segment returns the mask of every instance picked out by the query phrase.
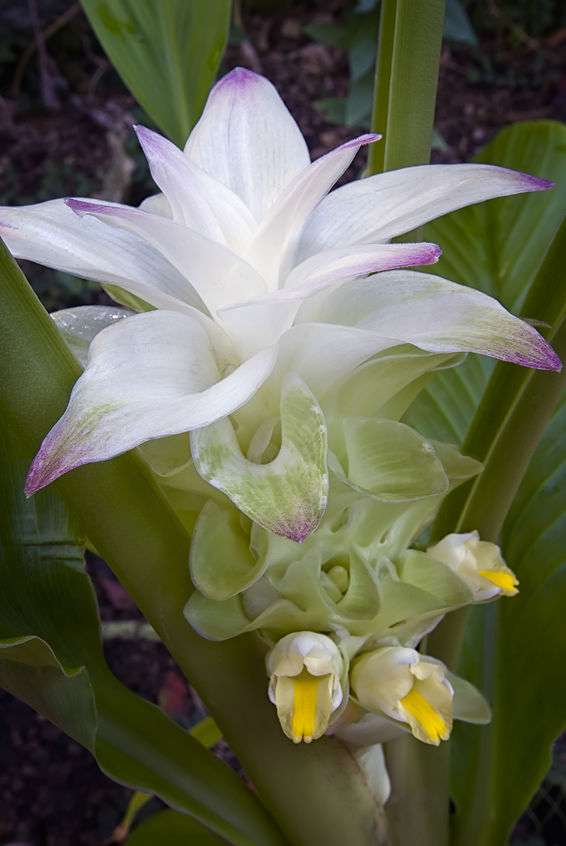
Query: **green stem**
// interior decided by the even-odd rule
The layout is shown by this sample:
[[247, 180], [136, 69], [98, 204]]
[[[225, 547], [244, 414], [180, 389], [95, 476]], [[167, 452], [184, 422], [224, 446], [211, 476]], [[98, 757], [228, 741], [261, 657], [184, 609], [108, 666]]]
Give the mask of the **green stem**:
[[[374, 98], [371, 123], [371, 128], [374, 133], [386, 133], [389, 106], [390, 84], [395, 26], [397, 0], [382, 0], [381, 7], [374, 87]], [[385, 142], [383, 141], [369, 146], [368, 161], [366, 175], [371, 175], [382, 172], [384, 168], [385, 152]]]
[[[191, 590], [188, 568], [189, 538], [134, 452], [115, 459], [78, 469], [55, 483], [84, 532], [102, 555], [170, 651], [190, 682], [196, 687], [269, 808], [292, 844], [338, 846], [349, 842], [364, 846], [376, 843], [376, 832], [381, 816], [368, 785], [349, 752], [340, 742], [329, 738], [308, 746], [295, 746], [282, 735], [275, 712], [266, 695], [267, 682], [261, 650], [255, 637], [241, 637], [219, 644], [201, 639], [184, 619], [183, 609]], [[77, 363], [65, 347], [55, 327], [5, 249], [0, 247], [1, 282], [0, 287], [0, 388], [12, 420], [36, 451], [44, 435], [63, 412], [78, 372]], [[247, 821], [258, 845], [282, 843], [277, 831], [258, 806], [256, 818]]]
[[383, 0], [378, 56], [376, 66], [376, 87], [372, 128], [384, 133], [383, 152], [376, 151], [368, 166], [368, 173], [429, 163], [434, 120], [445, 7], [445, 0], [429, 0], [425, 3], [412, 0]]
[[[445, 8], [444, 0], [416, 3], [411, 0], [382, 0], [372, 126], [373, 131], [384, 133], [384, 142], [372, 145], [367, 174], [428, 163], [430, 156]], [[386, 754], [392, 785], [392, 797], [386, 809], [392, 843], [401, 846], [414, 842], [428, 846], [445, 846], [448, 830], [448, 799], [447, 768], [439, 765], [437, 778], [432, 768], [445, 753], [436, 749], [424, 749], [410, 737], [386, 744]]]
[[392, 785], [392, 794], [386, 807], [391, 837], [391, 846], [447, 846], [449, 830], [449, 790], [448, 748], [445, 743], [439, 747], [428, 746], [407, 735], [386, 744], [385, 750], [387, 767]]

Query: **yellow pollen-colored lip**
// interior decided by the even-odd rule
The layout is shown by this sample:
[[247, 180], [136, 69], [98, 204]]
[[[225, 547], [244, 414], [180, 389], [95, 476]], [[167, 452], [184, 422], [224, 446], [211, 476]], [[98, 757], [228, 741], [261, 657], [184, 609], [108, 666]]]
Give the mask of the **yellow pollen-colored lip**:
[[416, 691], [414, 687], [405, 697], [400, 700], [402, 707], [418, 722], [424, 733], [431, 742], [436, 744], [441, 740], [446, 740], [449, 735], [449, 730], [445, 721], [435, 708], [430, 704], [426, 698]]
[[291, 721], [292, 740], [296, 743], [305, 742], [310, 744], [315, 733], [317, 718], [317, 708], [320, 685], [327, 680], [328, 676], [314, 676], [304, 670], [300, 675], [293, 678], [293, 709]]
[[514, 574], [508, 571], [502, 570], [493, 570], [488, 569], [484, 570], [480, 570], [479, 575], [486, 579], [499, 588], [505, 596], [515, 596], [518, 592], [517, 586], [519, 583]]

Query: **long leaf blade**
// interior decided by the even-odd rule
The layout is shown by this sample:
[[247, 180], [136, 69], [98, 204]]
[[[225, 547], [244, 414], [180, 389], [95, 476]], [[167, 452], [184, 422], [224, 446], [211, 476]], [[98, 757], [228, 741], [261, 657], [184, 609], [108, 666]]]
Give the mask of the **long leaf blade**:
[[100, 41], [115, 67], [140, 104], [159, 127], [167, 133], [178, 145], [182, 145], [199, 117], [209, 90], [215, 77], [227, 40], [231, 9], [231, 0], [110, 0], [81, 0], [84, 9]]

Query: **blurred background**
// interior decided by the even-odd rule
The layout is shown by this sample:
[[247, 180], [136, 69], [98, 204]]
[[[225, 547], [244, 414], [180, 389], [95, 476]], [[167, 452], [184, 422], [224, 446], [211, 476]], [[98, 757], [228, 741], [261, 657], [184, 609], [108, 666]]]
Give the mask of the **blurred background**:
[[[78, 2], [70, 0], [0, 0], [0, 205], [28, 204], [66, 195], [96, 197], [135, 205], [155, 190], [130, 125], [136, 121], [152, 126], [120, 80], [97, 41]], [[566, 3], [562, 0], [448, 0], [434, 143], [433, 162], [466, 162], [505, 125], [522, 120], [545, 119], [566, 121]], [[241, 64], [267, 76], [274, 83], [302, 129], [314, 158], [368, 127], [379, 12], [379, 0], [250, 0], [235, 4], [230, 40], [221, 72]], [[132, 792], [106, 779], [88, 753], [24, 705], [0, 691], [0, 845], [9, 846], [99, 846], [120, 841], [119, 825]], [[129, 687], [158, 704], [188, 728], [204, 717], [202, 704], [187, 686], [163, 647], [148, 634], [134, 605], [101, 560], [89, 556], [88, 567], [97, 589], [110, 667]], [[564, 846], [566, 842], [566, 743], [564, 739], [555, 745], [553, 767], [513, 836], [515, 846]], [[110, 302], [100, 286], [23, 262], [25, 272], [47, 309]], [[358, 174], [365, 163], [360, 155], [345, 179]], [[237, 766], [222, 742], [216, 751]]]

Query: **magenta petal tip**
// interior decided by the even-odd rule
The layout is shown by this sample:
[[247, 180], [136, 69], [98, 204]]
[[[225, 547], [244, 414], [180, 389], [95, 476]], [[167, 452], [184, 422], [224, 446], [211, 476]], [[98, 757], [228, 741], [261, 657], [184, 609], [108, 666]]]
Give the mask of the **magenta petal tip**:
[[527, 174], [523, 174], [523, 178], [526, 191], [545, 191], [555, 187], [555, 182], [547, 179], [534, 176]]
[[264, 77], [246, 68], [237, 66], [217, 82], [213, 89], [218, 91], [227, 86], [241, 89], [257, 83], [259, 81], [265, 81]]
[[74, 212], [79, 216], [93, 210], [96, 204], [86, 201], [74, 198], [66, 198], [64, 201], [67, 206]]
[[533, 350], [527, 353], [514, 352], [503, 358], [513, 364], [540, 370], [559, 373], [562, 369], [562, 363], [560, 358], [551, 346], [539, 335], [538, 342]]

